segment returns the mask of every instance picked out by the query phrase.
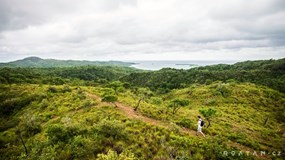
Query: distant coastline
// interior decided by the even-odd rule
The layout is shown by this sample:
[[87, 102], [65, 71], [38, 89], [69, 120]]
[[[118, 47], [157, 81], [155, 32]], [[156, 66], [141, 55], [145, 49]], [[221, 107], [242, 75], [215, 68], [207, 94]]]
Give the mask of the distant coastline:
[[233, 64], [237, 62], [238, 61], [189, 61], [191, 60], [187, 61], [174, 61], [176, 60], [170, 61], [163, 60], [161, 61], [141, 61], [137, 60], [139, 61], [131, 61], [132, 65], [129, 67], [133, 67], [138, 69], [149, 70], [159, 70], [165, 68], [185, 69], [189, 69], [201, 66], [213, 65], [218, 64]]

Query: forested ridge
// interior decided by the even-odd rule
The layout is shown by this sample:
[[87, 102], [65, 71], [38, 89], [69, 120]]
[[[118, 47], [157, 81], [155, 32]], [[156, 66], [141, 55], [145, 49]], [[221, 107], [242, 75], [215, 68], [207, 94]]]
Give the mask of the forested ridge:
[[141, 73], [133, 73], [120, 79], [122, 80], [138, 86], [148, 87], [154, 90], [159, 91], [163, 93], [167, 92], [172, 89], [182, 88], [188, 85], [196, 83], [201, 84], [210, 84], [213, 82], [218, 81], [227, 82], [231, 81], [242, 82], [249, 82], [267, 86], [285, 93], [285, 59], [280, 59], [278, 60], [266, 60], [252, 61], [240, 62], [233, 65], [229, 65], [223, 64], [207, 66], [203, 67], [199, 67], [187, 70], [182, 70], [166, 68], [158, 71]]
[[[233, 65], [214, 65], [183, 70], [166, 68], [158, 71], [146, 71], [124, 66], [82, 66], [60, 67], [36, 67], [24, 68], [4, 67], [0, 69], [0, 159], [83, 159], [118, 160], [148, 159], [161, 160], [184, 159], [190, 160], [219, 159], [284, 159], [285, 147], [285, 69], [285, 59], [265, 60], [240, 62]], [[205, 122], [203, 129], [206, 137], [196, 136], [198, 114]]]
[[128, 62], [114, 61], [91, 61], [83, 60], [85, 61], [75, 60], [64, 60], [48, 59], [44, 59], [37, 57], [28, 57], [23, 59], [11, 62], [5, 63], [0, 63], [0, 68], [8, 67], [11, 68], [15, 68], [19, 67], [26, 68], [32, 68], [30, 67], [37, 68], [47, 68], [64, 67], [89, 66], [120, 66], [124, 67], [132, 65], [133, 63]]

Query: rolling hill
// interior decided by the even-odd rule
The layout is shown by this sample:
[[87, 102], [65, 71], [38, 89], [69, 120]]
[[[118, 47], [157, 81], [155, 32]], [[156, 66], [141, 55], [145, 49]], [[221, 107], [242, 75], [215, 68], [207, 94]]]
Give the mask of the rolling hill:
[[28, 58], [24, 58], [24, 59], [6, 63], [0, 63], [0, 67], [7, 67], [12, 68], [10, 67], [16, 68], [14, 67], [37, 68], [43, 68], [62, 67], [66, 67], [85, 66], [124, 66], [124, 67], [132, 65], [133, 63], [124, 62], [116, 61], [105, 61], [107, 62], [101, 61], [84, 61], [68, 60], [64, 60], [46, 59], [42, 59], [38, 57], [26, 57]]

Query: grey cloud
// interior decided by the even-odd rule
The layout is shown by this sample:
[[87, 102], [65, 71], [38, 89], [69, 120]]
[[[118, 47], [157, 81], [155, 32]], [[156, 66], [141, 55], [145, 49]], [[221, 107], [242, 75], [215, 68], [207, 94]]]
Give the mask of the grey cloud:
[[[211, 0], [155, 0], [86, 0], [82, 1], [76, 0], [42, 1], [36, 0], [0, 0], [0, 55], [10, 56], [29, 55], [69, 57], [96, 57], [109, 59], [116, 58], [117, 55], [127, 56], [160, 54], [169, 53], [174, 57], [178, 53], [189, 58], [191, 54], [206, 53], [210, 50], [216, 53], [215, 51], [229, 50], [226, 54], [231, 55], [230, 51], [237, 54], [237, 50], [248, 49], [253, 53], [254, 48], [271, 48], [272, 51], [285, 46], [285, 21], [285, 5], [283, 0], [254, 0], [250, 1], [242, 0], [218, 0], [214, 2]], [[284, 56], [281, 51], [277, 53], [279, 57]], [[204, 55], [199, 58], [206, 57]]]

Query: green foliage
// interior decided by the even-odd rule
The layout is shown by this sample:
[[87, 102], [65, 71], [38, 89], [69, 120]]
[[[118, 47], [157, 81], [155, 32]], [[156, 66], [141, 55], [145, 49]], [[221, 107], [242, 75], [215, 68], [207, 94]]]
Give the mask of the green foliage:
[[126, 133], [124, 129], [125, 126], [119, 121], [115, 120], [102, 120], [102, 121], [94, 126], [94, 131], [103, 135], [108, 138], [111, 137], [115, 139], [119, 139], [127, 137]]
[[127, 151], [123, 152], [122, 153], [118, 155], [117, 152], [113, 151], [114, 150], [109, 150], [107, 154], [100, 154], [98, 155], [98, 159], [96, 160], [135, 160], [138, 158], [135, 158], [134, 154], [130, 152]]
[[58, 92], [57, 88], [53, 86], [50, 86], [47, 90], [47, 92], [55, 93]]
[[46, 133], [48, 138], [51, 143], [56, 144], [59, 142], [67, 143], [66, 142], [68, 141], [69, 137], [69, 135], [68, 135], [66, 130], [64, 126], [57, 124], [53, 124], [55, 125], [50, 125], [47, 129]]
[[63, 93], [67, 92], [71, 92], [72, 90], [69, 85], [64, 85], [62, 91]]
[[[0, 114], [2, 116], [9, 116], [15, 112], [18, 111], [24, 107], [28, 105], [34, 100], [36, 99], [35, 95], [30, 95], [26, 93], [23, 93], [21, 96], [13, 99], [7, 99], [6, 101], [2, 101], [0, 104], [0, 109], [1, 107]], [[17, 95], [18, 94], [14, 95], [17, 96]]]
[[187, 128], [192, 128], [190, 127], [194, 124], [193, 123], [190, 119], [186, 118], [181, 119], [179, 122], [176, 122], [177, 125]]
[[151, 97], [151, 99], [150, 100], [152, 104], [157, 105], [161, 105], [163, 102], [161, 98], [155, 97]]
[[128, 66], [132, 65], [132, 63], [116, 61], [100, 62], [102, 61], [85, 61], [67, 60], [63, 60], [47, 59], [43, 59], [36, 57], [27, 57], [27, 58], [20, 60], [19, 60], [12, 62], [4, 63], [0, 63], [0, 67], [12, 67], [10, 68], [17, 67], [31, 67], [44, 68], [61, 67], [65, 67], [84, 66]]
[[[263, 150], [270, 153], [284, 149], [285, 94], [281, 92], [284, 84], [284, 60], [270, 60], [239, 63], [232, 65], [219, 65], [202, 67], [186, 70], [165, 69], [158, 71], [137, 73], [132, 69], [113, 67], [83, 67], [61, 68], [19, 68], [15, 69], [7, 68], [0, 68], [0, 81], [7, 84], [0, 84], [0, 111], [1, 115], [0, 136], [0, 159], [139, 159], [255, 159], [259, 159], [261, 157], [241, 156], [224, 156], [223, 152], [254, 150], [258, 151]], [[209, 122], [215, 122], [210, 128], [204, 128], [203, 132], [207, 135], [204, 140], [194, 135], [197, 128], [197, 117], [200, 113]], [[120, 106], [116, 108], [97, 101], [99, 95], [105, 101], [114, 102], [119, 100]], [[131, 109], [136, 107], [141, 99], [140, 111], [134, 113]], [[24, 141], [29, 153], [27, 157], [23, 146]], [[266, 159], [277, 159], [282, 157], [267, 156]], [[125, 82], [117, 81], [120, 77], [124, 77]], [[22, 135], [23, 142], [18, 138]], [[263, 125], [266, 119], [268, 124]]]
[[112, 88], [115, 92], [117, 95], [119, 91], [122, 91], [123, 85], [120, 81], [113, 81], [115, 82], [111, 82], [111, 83], [107, 85], [107, 87]]
[[29, 137], [41, 132], [42, 128], [38, 119], [36, 118], [38, 117], [32, 116], [28, 114], [28, 116], [27, 114], [22, 122], [24, 123], [24, 127], [25, 135]]
[[184, 107], [189, 105], [190, 101], [185, 99], [175, 99], [173, 100], [172, 100], [168, 106], [170, 108], [172, 108], [172, 114], [174, 114], [178, 111], [180, 107]]
[[96, 105], [96, 103], [94, 103], [89, 100], [85, 100], [82, 104], [82, 107], [85, 108], [90, 108], [92, 106]]
[[209, 109], [202, 109], [198, 111], [204, 116], [204, 117], [209, 118], [215, 115], [217, 111], [211, 108], [207, 108]]
[[[97, 84], [97, 83], [102, 84], [112, 80], [116, 80], [131, 73], [136, 72], [140, 72], [139, 70], [132, 68], [127, 67], [105, 66], [84, 66], [80, 67], [76, 67], [56, 68], [0, 68], [0, 83], [6, 83], [10, 84], [15, 83], [26, 83], [43, 84], [64, 85], [62, 84], [77, 85], [88, 85], [93, 86]], [[67, 89], [62, 89], [65, 90]]]
[[228, 89], [228, 87], [224, 84], [220, 84], [220, 82], [217, 86], [216, 90], [221, 93], [222, 96], [226, 98], [227, 97], [229, 97], [231, 93], [230, 89]]
[[143, 99], [149, 98], [149, 97], [153, 96], [153, 92], [148, 88], [134, 88], [133, 93]]
[[215, 116], [217, 111], [215, 109], [209, 108], [207, 109], [200, 109], [199, 112], [206, 118], [208, 122], [208, 126], [206, 127], [209, 127], [211, 125], [210, 120], [211, 118]]
[[105, 94], [102, 99], [103, 102], [109, 102], [113, 103], [117, 101], [118, 99], [119, 98], [115, 95], [109, 94]]
[[[152, 90], [158, 93], [163, 94], [168, 92], [173, 89], [182, 88], [189, 85], [197, 83], [202, 84], [209, 84], [216, 81], [229, 82], [233, 82], [235, 81], [240, 83], [245, 82], [249, 82], [264, 85], [282, 92], [285, 92], [285, 83], [284, 79], [285, 67], [285, 58], [277, 60], [250, 61], [240, 62], [233, 65], [223, 65], [225, 64], [193, 68], [188, 70], [182, 70], [166, 68], [158, 71], [137, 73], [131, 73], [130, 75], [122, 77], [121, 80], [135, 86], [144, 87], [148, 87]], [[228, 96], [228, 91], [224, 92], [224, 88], [221, 89], [223, 96]]]
[[147, 88], [134, 88], [133, 93], [139, 98], [136, 106], [134, 110], [136, 110], [134, 111], [138, 110], [139, 107], [141, 102], [147, 99], [152, 96], [153, 96], [153, 92], [151, 91]]

